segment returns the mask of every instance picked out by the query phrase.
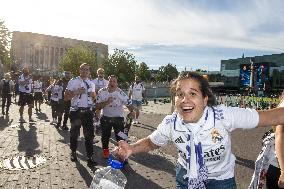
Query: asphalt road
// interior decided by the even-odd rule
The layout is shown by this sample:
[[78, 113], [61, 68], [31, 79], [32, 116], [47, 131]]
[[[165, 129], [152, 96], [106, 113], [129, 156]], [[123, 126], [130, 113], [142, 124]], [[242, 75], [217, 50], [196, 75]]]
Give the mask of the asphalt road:
[[[50, 107], [45, 104], [42, 108], [42, 113], [34, 114], [33, 115], [36, 122], [31, 124], [27, 123], [21, 124], [19, 122], [18, 106], [13, 103], [9, 117], [0, 115], [0, 152], [1, 156], [0, 163], [0, 188], [88, 188], [92, 180], [93, 172], [100, 167], [106, 166], [106, 160], [102, 158], [101, 142], [94, 144], [95, 158], [99, 164], [96, 168], [92, 169], [88, 168], [86, 164], [86, 157], [84, 145], [84, 138], [80, 137], [78, 144], [78, 155], [79, 161], [76, 163], [70, 161], [69, 156], [69, 132], [56, 129], [50, 122], [51, 118], [51, 112]], [[176, 149], [172, 144], [149, 153], [136, 155], [130, 158], [129, 163], [123, 171], [127, 177], [128, 181], [126, 189], [152, 189], [175, 188], [175, 166], [177, 154]], [[254, 169], [254, 162], [261, 148], [261, 137], [267, 129], [258, 129], [248, 130], [237, 130], [232, 133], [232, 149], [237, 158], [235, 171], [238, 188], [243, 189], [247, 188]], [[165, 104], [161, 103], [155, 104], [151, 101], [148, 106], [143, 106], [143, 111], [140, 120], [141, 124], [132, 126], [130, 132], [130, 139], [134, 141], [147, 136], [154, 131], [165, 115], [170, 113], [171, 104]], [[35, 156], [38, 155], [46, 158], [45, 164], [29, 170], [11, 171], [3, 168], [1, 164], [5, 159], [17, 156]], [[110, 147], [113, 148], [115, 143], [113, 140]], [[25, 118], [27, 121], [27, 113], [25, 113]], [[97, 135], [95, 139], [101, 139]]]

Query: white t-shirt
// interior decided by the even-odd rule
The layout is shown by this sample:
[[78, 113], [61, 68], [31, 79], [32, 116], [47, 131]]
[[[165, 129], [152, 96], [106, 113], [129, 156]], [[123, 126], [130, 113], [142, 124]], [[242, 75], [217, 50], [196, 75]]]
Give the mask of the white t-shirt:
[[144, 85], [141, 83], [135, 84], [137, 83], [133, 83], [131, 86], [130, 84], [129, 91], [132, 91], [131, 99], [134, 100], [142, 101], [143, 97], [142, 98], [142, 94], [145, 90]]
[[[24, 77], [23, 73], [22, 75], [19, 76], [19, 81], [18, 79], [19, 83], [19, 91], [21, 92], [28, 93], [32, 93], [33, 83], [32, 79], [28, 76], [29, 77]], [[23, 85], [20, 84], [21, 81], [26, 81], [27, 83]]]
[[259, 116], [257, 111], [253, 109], [248, 109], [229, 107], [222, 105], [211, 107], [205, 108], [202, 118], [196, 123], [184, 123], [178, 114], [174, 112], [172, 115], [167, 115], [158, 127], [150, 136], [151, 141], [158, 146], [164, 146], [170, 141], [174, 142], [179, 151], [179, 155], [178, 162], [186, 169], [186, 140], [187, 142], [186, 134], [189, 129], [197, 131], [194, 137], [197, 141], [201, 143], [202, 150], [205, 163], [208, 169], [208, 179], [212, 179], [221, 180], [231, 178], [234, 176], [235, 157], [231, 151], [231, 145], [230, 132], [237, 128], [255, 128], [258, 124], [259, 120]]
[[83, 80], [79, 77], [76, 77], [68, 82], [67, 89], [67, 90], [72, 91], [74, 91], [82, 87], [85, 88], [85, 93], [82, 93], [84, 94], [74, 96], [71, 100], [71, 106], [70, 110], [72, 111], [76, 111], [79, 108], [89, 108], [93, 107], [94, 101], [93, 103], [93, 98], [89, 94], [95, 92], [95, 84], [90, 80], [89, 79]]
[[42, 92], [42, 87], [43, 83], [41, 81], [37, 80], [35, 82], [34, 80], [33, 86], [34, 92]]
[[107, 87], [100, 89], [97, 96], [96, 103], [100, 103], [108, 100], [109, 97], [113, 97], [114, 98], [113, 102], [108, 105], [102, 109], [102, 112], [103, 116], [112, 117], [124, 117], [123, 110], [123, 105], [126, 105], [127, 106], [131, 104], [131, 102], [126, 94], [119, 88], [118, 88], [113, 92], [110, 93], [107, 88]]
[[91, 81], [95, 84], [96, 91], [98, 91], [102, 88], [107, 87], [108, 83], [109, 83], [108, 80], [104, 79], [105, 78], [99, 79], [101, 78], [97, 78]]
[[51, 95], [50, 99], [54, 101], [58, 101], [57, 102], [61, 99], [63, 99], [62, 93], [63, 95], [63, 86], [62, 86], [55, 84], [56, 85], [51, 85], [45, 90], [47, 91], [51, 91]]

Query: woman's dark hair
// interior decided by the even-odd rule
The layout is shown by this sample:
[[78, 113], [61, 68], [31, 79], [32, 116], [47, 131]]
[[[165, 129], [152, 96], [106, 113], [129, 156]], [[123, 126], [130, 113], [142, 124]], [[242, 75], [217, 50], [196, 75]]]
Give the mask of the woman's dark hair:
[[176, 91], [177, 83], [182, 80], [187, 79], [193, 79], [199, 83], [200, 90], [202, 94], [203, 97], [208, 97], [208, 100], [207, 105], [209, 106], [213, 106], [217, 104], [216, 99], [212, 92], [211, 88], [210, 88], [208, 80], [203, 76], [196, 72], [181, 72], [179, 76], [171, 83], [171, 92], [174, 96], [176, 93]]

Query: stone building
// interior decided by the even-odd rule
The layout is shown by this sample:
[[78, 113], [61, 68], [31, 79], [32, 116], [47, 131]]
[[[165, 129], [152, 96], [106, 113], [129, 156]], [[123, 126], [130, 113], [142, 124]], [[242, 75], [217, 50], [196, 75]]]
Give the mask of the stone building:
[[96, 52], [97, 61], [99, 65], [102, 64], [103, 60], [108, 57], [108, 46], [104, 44], [100, 43], [79, 40], [47, 35], [40, 34], [28, 32], [24, 32], [14, 31], [11, 44], [11, 55], [14, 62], [13, 65], [15, 70], [19, 70], [24, 67], [28, 66], [32, 72], [40, 72], [44, 75], [49, 75], [58, 72], [59, 64], [60, 60], [63, 56], [66, 51], [70, 48], [83, 45], [88, 47], [92, 49]]

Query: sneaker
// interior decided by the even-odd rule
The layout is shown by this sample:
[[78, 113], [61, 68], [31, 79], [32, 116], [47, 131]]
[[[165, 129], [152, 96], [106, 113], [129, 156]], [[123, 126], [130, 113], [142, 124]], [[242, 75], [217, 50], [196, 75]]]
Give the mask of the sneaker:
[[76, 152], [71, 152], [70, 156], [70, 160], [73, 162], [77, 161], [77, 157]]
[[109, 157], [109, 153], [110, 155], [109, 150], [110, 149], [103, 149], [103, 158], [108, 159]]
[[98, 163], [93, 160], [93, 157], [89, 158], [88, 157], [87, 164], [88, 167], [93, 167], [98, 165]]

